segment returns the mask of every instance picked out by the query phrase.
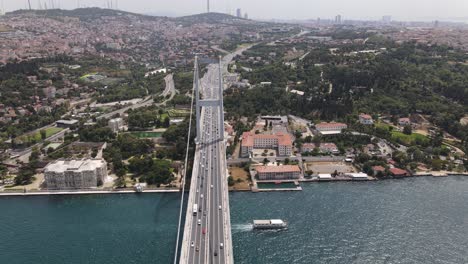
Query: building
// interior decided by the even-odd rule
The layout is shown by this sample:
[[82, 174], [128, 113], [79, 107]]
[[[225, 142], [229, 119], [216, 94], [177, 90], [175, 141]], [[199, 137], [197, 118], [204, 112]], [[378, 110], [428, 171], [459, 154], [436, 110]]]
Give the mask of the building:
[[52, 86], [50, 86], [46, 88], [43, 88], [43, 92], [46, 98], [50, 99], [55, 98], [57, 90], [56, 91], [56, 87]]
[[288, 120], [287, 116], [261, 116], [261, 119], [265, 121], [269, 125], [286, 125], [288, 124]]
[[255, 149], [278, 149], [278, 156], [291, 156], [292, 152], [292, 140], [289, 134], [285, 133], [277, 133], [272, 135], [258, 134], [254, 134], [250, 132], [244, 132], [242, 136], [241, 153], [241, 157], [248, 157], [251, 152]]
[[372, 116], [369, 116], [371, 115], [361, 113], [359, 116], [359, 121], [361, 124], [368, 125], [372, 125], [374, 122], [372, 118]]
[[356, 181], [363, 180], [368, 180], [369, 178], [367, 174], [362, 172], [360, 173], [345, 173], [345, 176], [349, 177], [353, 180], [358, 180]]
[[382, 17], [382, 22], [387, 24], [391, 22], [392, 18], [390, 15], [386, 15]]
[[103, 183], [105, 178], [107, 175], [107, 165], [104, 159], [83, 159], [81, 160], [58, 160], [47, 165], [44, 171], [45, 182], [48, 189], [78, 189], [95, 188]]
[[282, 165], [280, 166], [260, 166], [256, 168], [257, 176], [259, 180], [279, 180], [294, 179], [298, 179], [300, 176], [301, 171], [298, 165]]
[[73, 120], [74, 119], [70, 120], [60, 120], [56, 121], [56, 126], [62, 128], [70, 128], [77, 125], [79, 121], [77, 120]]
[[409, 176], [408, 172], [405, 170], [397, 168], [390, 168], [389, 171], [390, 174], [395, 177], [404, 177]]
[[239, 18], [242, 18], [242, 13], [240, 8], [237, 8], [236, 12], [236, 16]]
[[376, 176], [380, 173], [382, 175], [384, 175], [385, 171], [385, 168], [382, 166], [376, 165], [378, 166], [374, 166], [372, 167], [373, 175]]
[[399, 118], [398, 123], [401, 126], [411, 125], [411, 122], [409, 118]]
[[316, 144], [312, 143], [304, 143], [301, 149], [302, 153], [311, 152], [316, 148], [319, 148], [320, 152], [325, 153], [339, 154], [339, 151], [337, 147], [334, 143], [322, 143], [317, 146]]
[[337, 123], [333, 122], [331, 123], [320, 123], [315, 126], [317, 131], [321, 134], [323, 135], [334, 134], [340, 134], [343, 129], [347, 129], [347, 125], [343, 123]]
[[342, 22], [342, 16], [341, 15], [337, 15], [335, 18], [335, 24], [341, 24]]
[[114, 133], [121, 131], [124, 129], [124, 122], [122, 118], [114, 118], [109, 120], [108, 125]]

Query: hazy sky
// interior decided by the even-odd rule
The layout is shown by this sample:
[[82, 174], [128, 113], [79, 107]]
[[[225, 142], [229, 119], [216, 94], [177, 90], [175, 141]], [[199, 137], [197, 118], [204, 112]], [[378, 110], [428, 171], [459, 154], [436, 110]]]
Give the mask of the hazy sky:
[[[247, 12], [251, 18], [272, 19], [270, 18], [287, 19], [331, 18], [340, 13], [344, 18], [361, 19], [379, 19], [384, 15], [391, 15], [394, 19], [407, 20], [420, 20], [443, 19], [463, 17], [468, 17], [468, 0], [210, 0], [213, 12], [226, 12], [230, 10], [231, 14], [235, 13], [236, 8], [241, 8], [243, 13]], [[119, 9], [140, 13], [153, 13], [171, 15], [184, 15], [206, 12], [206, 0], [118, 0]], [[106, 7], [107, 3], [114, 0], [30, 0], [33, 8], [38, 8], [38, 2], [45, 3], [50, 7], [53, 1], [56, 7], [60, 1], [60, 8], [76, 8], [79, 2], [81, 6], [93, 6]], [[1, 0], [6, 11], [27, 7], [27, 0]]]

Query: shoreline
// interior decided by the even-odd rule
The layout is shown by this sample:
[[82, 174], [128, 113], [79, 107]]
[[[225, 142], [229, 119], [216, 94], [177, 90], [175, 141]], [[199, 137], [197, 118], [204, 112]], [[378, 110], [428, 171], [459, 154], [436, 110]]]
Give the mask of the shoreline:
[[[150, 189], [139, 192], [133, 190], [113, 190], [109, 191], [103, 190], [95, 190], [73, 191], [72, 190], [42, 191], [23, 192], [17, 191], [0, 191], [0, 197], [5, 196], [35, 196], [58, 195], [83, 195], [106, 194], [127, 194], [150, 193], [177, 193], [181, 191], [178, 189]], [[308, 183], [341, 182], [373, 182], [383, 180], [397, 180], [409, 178], [428, 177], [444, 178], [446, 177], [455, 176], [468, 177], [468, 173], [425, 173], [421, 174], [417, 174], [410, 176], [402, 177], [398, 178], [382, 179], [355, 180], [351, 179], [337, 179], [319, 180], [315, 179], [305, 180], [299, 180], [298, 183]], [[256, 189], [257, 190], [249, 189], [230, 189], [229, 192], [258, 192], [287, 191], [285, 192], [294, 191], [301, 191], [302, 189], [299, 184], [298, 188], [278, 188]]]
[[150, 193], [176, 193], [181, 191], [178, 189], [150, 189], [148, 190], [144, 190], [141, 192], [137, 192], [133, 190], [119, 190], [121, 191], [116, 190], [106, 191], [102, 190], [72, 191], [44, 191], [22, 192], [6, 192], [4, 191], [0, 192], [0, 196], [32, 196], [55, 195], [82, 195], [105, 194], [127, 194]]

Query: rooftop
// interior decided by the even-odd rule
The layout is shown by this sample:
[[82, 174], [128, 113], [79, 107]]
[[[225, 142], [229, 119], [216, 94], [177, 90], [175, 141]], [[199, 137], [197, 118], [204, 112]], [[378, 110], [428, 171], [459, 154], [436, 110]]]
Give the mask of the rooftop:
[[292, 172], [300, 172], [300, 169], [298, 165], [284, 165], [280, 166], [262, 166], [256, 167], [256, 171], [259, 173], [273, 173]]
[[51, 171], [59, 173], [61, 172], [70, 171], [86, 171], [93, 170], [97, 167], [100, 167], [105, 164], [105, 161], [101, 159], [94, 159], [72, 160], [61, 160], [63, 159], [49, 163], [45, 168], [45, 172]]
[[288, 133], [279, 132], [275, 134], [271, 135], [265, 134], [254, 134], [251, 132], [244, 132], [242, 136], [242, 145], [245, 146], [253, 146], [254, 144], [254, 140], [257, 139], [277, 139], [279, 145], [284, 145], [291, 146], [292, 142], [291, 138]]

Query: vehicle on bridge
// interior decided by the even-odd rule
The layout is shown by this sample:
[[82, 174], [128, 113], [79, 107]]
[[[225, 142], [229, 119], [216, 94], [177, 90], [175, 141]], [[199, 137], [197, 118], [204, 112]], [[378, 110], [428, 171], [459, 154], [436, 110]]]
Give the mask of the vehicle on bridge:
[[198, 211], [198, 206], [199, 205], [195, 204], [193, 206], [193, 215], [196, 216]]

